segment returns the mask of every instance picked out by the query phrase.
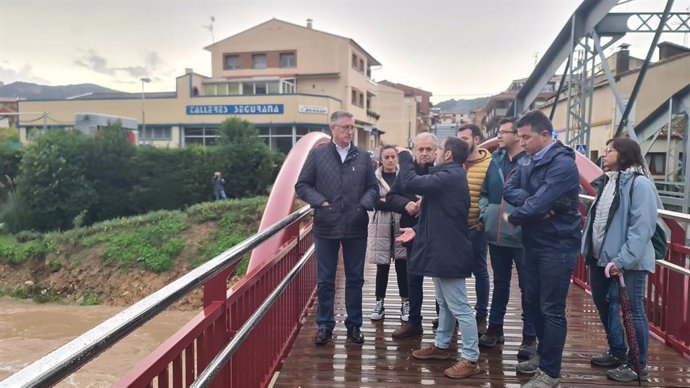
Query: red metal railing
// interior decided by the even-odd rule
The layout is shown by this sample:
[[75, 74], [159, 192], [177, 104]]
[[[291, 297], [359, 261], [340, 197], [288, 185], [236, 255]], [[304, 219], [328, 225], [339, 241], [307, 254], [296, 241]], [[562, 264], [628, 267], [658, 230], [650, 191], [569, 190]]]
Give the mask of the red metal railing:
[[[227, 300], [211, 302], [202, 312], [131, 370], [113, 386], [120, 387], [176, 387], [189, 386], [215, 356], [230, 340], [247, 319], [286, 275], [313, 242], [311, 235], [311, 222], [299, 229], [299, 235], [293, 236], [271, 260], [241, 280], [227, 292]], [[310, 259], [308, 263], [276, 301], [272, 308], [254, 329], [232, 358], [230, 363], [215, 379], [213, 386], [222, 387], [237, 387], [266, 386], [274, 372], [278, 369], [284, 354], [290, 346], [299, 328], [300, 322], [313, 300], [316, 281], [316, 271], [315, 260]]]
[[[246, 276], [226, 293], [227, 278], [232, 270], [227, 270], [207, 282], [204, 287], [204, 311], [130, 371], [114, 386], [123, 387], [177, 387], [188, 386], [202, 373], [209, 363], [232, 338], [257, 308], [285, 277], [312, 243], [311, 223], [305, 223], [304, 217], [254, 249]], [[249, 387], [266, 386], [292, 344], [299, 329], [301, 319], [314, 299], [316, 280], [315, 260], [310, 260], [268, 312], [253, 329], [247, 338], [231, 358], [229, 364], [214, 378], [213, 387]], [[329, 140], [323, 133], [310, 133], [298, 142], [287, 157], [276, 180], [265, 210], [259, 230], [263, 230], [291, 212], [295, 200], [294, 183], [310, 149]]]

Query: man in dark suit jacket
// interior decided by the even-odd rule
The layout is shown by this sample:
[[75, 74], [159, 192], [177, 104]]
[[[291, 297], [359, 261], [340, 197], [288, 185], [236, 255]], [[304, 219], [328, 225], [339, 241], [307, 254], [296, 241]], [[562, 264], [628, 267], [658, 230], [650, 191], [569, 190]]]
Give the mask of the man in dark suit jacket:
[[331, 338], [335, 324], [334, 311], [335, 279], [339, 249], [342, 245], [344, 266], [346, 278], [345, 300], [347, 315], [345, 322], [348, 338], [355, 343], [363, 343], [364, 339], [360, 329], [362, 322], [362, 289], [364, 282], [364, 266], [369, 220], [367, 210], [373, 210], [375, 201], [378, 197], [378, 187], [368, 152], [352, 144], [353, 133], [355, 129], [352, 113], [338, 110], [331, 115], [330, 124], [332, 139], [330, 143], [319, 146], [311, 151], [300, 173], [295, 188], [298, 195], [314, 209], [314, 225], [313, 229], [317, 259], [317, 293], [319, 306], [316, 318], [319, 329], [314, 343], [318, 345], [325, 345]]
[[403, 234], [398, 240], [404, 242], [414, 239], [411, 255], [408, 260], [408, 273], [433, 278], [439, 310], [439, 323], [434, 342], [411, 353], [413, 358], [425, 360], [429, 359], [448, 360], [452, 356], [449, 350], [455, 331], [456, 322], [460, 323], [462, 339], [462, 356], [458, 362], [444, 371], [445, 375], [451, 378], [461, 379], [480, 373], [478, 338], [476, 322], [467, 298], [465, 279], [471, 276], [474, 265], [468, 222], [470, 203], [470, 194], [466, 175], [463, 165], [469, 155], [469, 145], [459, 138], [447, 138], [437, 152], [436, 165], [430, 169], [428, 175], [419, 176], [415, 171], [411, 156], [408, 152], [400, 152], [400, 169], [398, 177], [407, 191], [422, 196], [421, 208], [417, 225], [413, 228], [402, 228]]

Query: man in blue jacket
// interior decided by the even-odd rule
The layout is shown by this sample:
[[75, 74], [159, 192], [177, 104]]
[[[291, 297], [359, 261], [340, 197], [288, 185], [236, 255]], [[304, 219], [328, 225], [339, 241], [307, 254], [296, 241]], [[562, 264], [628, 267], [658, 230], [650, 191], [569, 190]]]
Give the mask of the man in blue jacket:
[[517, 373], [536, 374], [524, 387], [555, 387], [559, 385], [563, 349], [567, 333], [567, 322], [565, 312], [565, 304], [572, 274], [579, 249], [581, 236], [580, 227], [581, 217], [578, 211], [579, 174], [575, 161], [575, 151], [552, 138], [552, 123], [541, 111], [531, 111], [524, 114], [516, 123], [521, 144], [531, 157], [528, 163], [521, 164], [506, 182], [503, 192], [504, 199], [516, 208], [509, 214], [504, 212], [504, 218], [511, 224], [521, 226], [525, 253], [526, 308], [535, 320], [538, 343], [537, 356], [518, 364]]
[[317, 260], [317, 293], [319, 305], [316, 320], [319, 328], [314, 344], [323, 345], [330, 341], [335, 324], [334, 310], [335, 280], [339, 250], [342, 245], [346, 281], [345, 292], [347, 338], [358, 345], [365, 341], [360, 329], [362, 322], [362, 289], [364, 282], [364, 266], [369, 220], [367, 210], [373, 210], [375, 201], [378, 197], [378, 187], [368, 152], [352, 144], [354, 127], [353, 114], [343, 111], [336, 111], [331, 115], [330, 122], [332, 141], [317, 147], [310, 152], [294, 187], [298, 195], [314, 209], [313, 230]]
[[510, 286], [514, 261], [517, 271], [519, 288], [520, 286], [523, 315], [523, 338], [517, 354], [518, 359], [527, 359], [536, 353], [536, 332], [532, 318], [525, 306], [524, 253], [520, 228], [510, 226], [501, 218], [504, 212], [510, 213], [514, 208], [503, 200], [502, 193], [505, 180], [521, 161], [528, 157], [521, 145], [515, 125], [516, 118], [504, 118], [499, 121], [498, 140], [498, 150], [494, 153], [481, 190], [479, 203], [480, 211], [479, 218], [484, 227], [489, 248], [491, 265], [493, 270], [493, 291], [487, 332], [479, 337], [479, 345], [483, 347], [491, 347], [504, 342], [503, 324], [510, 295]]
[[448, 360], [451, 356], [449, 349], [455, 330], [456, 321], [460, 323], [462, 339], [462, 356], [458, 362], [444, 371], [447, 377], [459, 379], [480, 373], [477, 325], [467, 297], [465, 279], [471, 276], [474, 262], [469, 235], [468, 216], [470, 204], [470, 197], [466, 174], [463, 165], [469, 154], [469, 145], [459, 138], [447, 138], [437, 151], [436, 166], [430, 169], [428, 175], [417, 175], [410, 152], [401, 152], [399, 157], [400, 169], [398, 177], [408, 192], [422, 196], [421, 208], [416, 228], [403, 228], [399, 241], [406, 242], [414, 239], [411, 254], [408, 260], [408, 273], [420, 276], [433, 277], [437, 301], [439, 305], [439, 323], [434, 342], [411, 353], [413, 358], [425, 360], [429, 359]]

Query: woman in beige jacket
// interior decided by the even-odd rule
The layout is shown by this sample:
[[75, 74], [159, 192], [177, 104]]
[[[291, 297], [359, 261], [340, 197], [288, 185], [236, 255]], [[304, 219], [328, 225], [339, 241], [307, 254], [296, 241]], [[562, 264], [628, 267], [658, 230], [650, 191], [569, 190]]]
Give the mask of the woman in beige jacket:
[[370, 317], [374, 320], [384, 319], [385, 313], [384, 300], [386, 292], [391, 261], [394, 261], [401, 300], [400, 317], [401, 321], [407, 321], [409, 317], [409, 308], [407, 278], [407, 265], [405, 248], [399, 242], [395, 242], [395, 238], [400, 234], [399, 227], [400, 215], [393, 212], [386, 202], [385, 197], [397, 176], [398, 166], [398, 158], [395, 146], [385, 144], [380, 151], [380, 166], [375, 172], [379, 187], [379, 198], [376, 202], [375, 210], [369, 214], [370, 220], [368, 230], [367, 253], [367, 261], [377, 265], [376, 286], [376, 303]]

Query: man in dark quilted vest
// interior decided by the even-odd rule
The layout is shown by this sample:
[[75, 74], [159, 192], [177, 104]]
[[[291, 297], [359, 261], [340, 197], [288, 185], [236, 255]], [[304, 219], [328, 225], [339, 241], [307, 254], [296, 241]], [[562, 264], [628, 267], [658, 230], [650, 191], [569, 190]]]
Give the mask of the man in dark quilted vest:
[[375, 201], [378, 196], [378, 187], [368, 152], [352, 144], [353, 134], [355, 130], [353, 115], [345, 111], [336, 111], [331, 115], [330, 126], [332, 141], [317, 147], [310, 152], [300, 173], [295, 189], [298, 195], [314, 209], [313, 230], [317, 260], [317, 285], [318, 307], [316, 321], [319, 328], [314, 343], [322, 346], [330, 341], [335, 324], [334, 310], [335, 280], [339, 250], [342, 246], [345, 275], [345, 300], [347, 315], [345, 323], [349, 340], [360, 345], [365, 341], [360, 329], [362, 322], [362, 289], [364, 282], [364, 266], [369, 220], [367, 210], [373, 210]]

